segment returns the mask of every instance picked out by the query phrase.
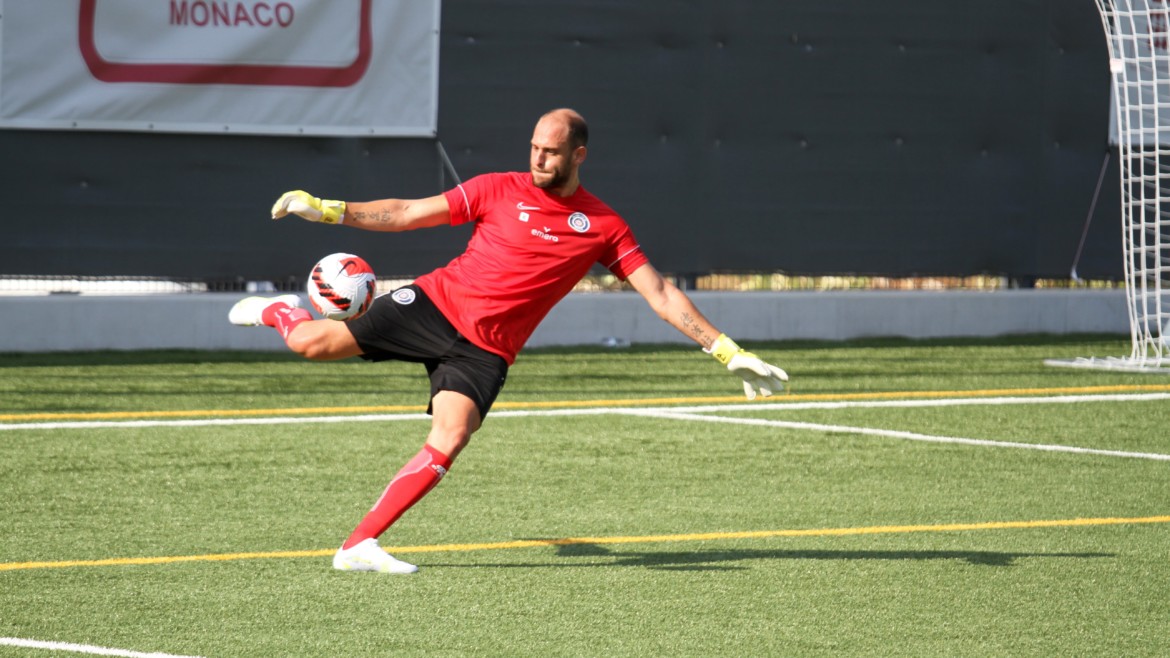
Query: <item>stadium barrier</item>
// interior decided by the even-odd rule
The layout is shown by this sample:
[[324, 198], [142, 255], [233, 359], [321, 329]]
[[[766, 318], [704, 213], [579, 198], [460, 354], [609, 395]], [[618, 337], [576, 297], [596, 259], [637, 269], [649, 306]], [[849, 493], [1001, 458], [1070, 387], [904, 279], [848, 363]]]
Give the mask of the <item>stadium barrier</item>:
[[[1129, 334], [1125, 292], [1121, 289], [1022, 290], [974, 291], [689, 292], [698, 307], [721, 329], [741, 342], [798, 339], [844, 340], [866, 337], [940, 338], [951, 337], [987, 337], [1020, 334]], [[285, 349], [275, 331], [230, 326], [226, 314], [241, 293], [209, 293], [130, 296], [49, 295], [36, 297], [10, 297], [0, 300], [0, 352], [37, 352], [166, 349], [266, 351]], [[563, 300], [531, 337], [528, 346], [687, 343], [687, 339], [657, 317], [636, 293], [573, 293]]]

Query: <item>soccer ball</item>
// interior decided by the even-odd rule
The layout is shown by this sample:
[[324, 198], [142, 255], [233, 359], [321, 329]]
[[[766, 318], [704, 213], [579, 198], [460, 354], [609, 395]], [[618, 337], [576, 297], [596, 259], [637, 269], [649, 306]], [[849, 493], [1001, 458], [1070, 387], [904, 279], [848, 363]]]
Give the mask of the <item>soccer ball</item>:
[[371, 267], [364, 259], [349, 253], [335, 253], [324, 257], [314, 265], [309, 277], [307, 289], [311, 303], [320, 315], [329, 319], [343, 321], [358, 317], [368, 310], [375, 296], [376, 277]]

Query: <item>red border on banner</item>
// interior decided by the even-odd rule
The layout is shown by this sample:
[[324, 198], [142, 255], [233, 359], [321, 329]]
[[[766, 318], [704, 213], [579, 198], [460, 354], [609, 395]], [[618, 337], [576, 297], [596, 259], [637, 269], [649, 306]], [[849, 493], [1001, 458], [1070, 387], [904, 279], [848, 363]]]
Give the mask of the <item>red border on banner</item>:
[[100, 81], [113, 83], [128, 82], [183, 84], [226, 84], [268, 86], [341, 87], [353, 86], [364, 76], [372, 57], [372, 37], [370, 21], [371, 0], [361, 0], [358, 55], [351, 64], [341, 67], [259, 65], [157, 64], [128, 64], [108, 61], [97, 51], [95, 37], [96, 0], [80, 0], [79, 43], [82, 56], [92, 75]]

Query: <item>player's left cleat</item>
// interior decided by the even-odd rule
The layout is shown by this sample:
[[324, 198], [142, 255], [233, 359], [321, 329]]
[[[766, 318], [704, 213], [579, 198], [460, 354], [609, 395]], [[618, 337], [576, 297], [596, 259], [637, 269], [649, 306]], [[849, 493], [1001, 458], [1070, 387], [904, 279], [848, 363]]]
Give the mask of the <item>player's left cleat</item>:
[[376, 538], [369, 538], [347, 549], [339, 549], [335, 554], [333, 560], [333, 567], [338, 570], [355, 571], [367, 571], [396, 574], [408, 574], [418, 572], [417, 566], [398, 560], [385, 552], [378, 544]]
[[301, 303], [298, 295], [290, 294], [273, 297], [263, 297], [255, 296], [246, 298], [239, 301], [229, 310], [228, 318], [230, 323], [239, 326], [258, 326], [263, 325], [262, 316], [264, 310], [275, 303], [283, 303], [292, 308], [299, 308]]

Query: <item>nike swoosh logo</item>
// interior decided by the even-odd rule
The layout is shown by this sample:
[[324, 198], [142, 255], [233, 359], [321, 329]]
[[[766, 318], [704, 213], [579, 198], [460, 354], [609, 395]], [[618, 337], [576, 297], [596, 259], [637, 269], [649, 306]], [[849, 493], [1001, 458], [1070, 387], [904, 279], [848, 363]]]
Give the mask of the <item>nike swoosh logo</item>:
[[518, 202], [516, 207], [520, 210], [525, 211], [537, 211], [542, 208], [533, 206], [526, 205], [522, 202]]

